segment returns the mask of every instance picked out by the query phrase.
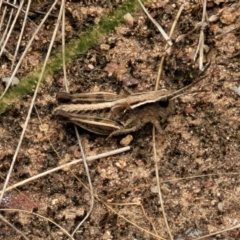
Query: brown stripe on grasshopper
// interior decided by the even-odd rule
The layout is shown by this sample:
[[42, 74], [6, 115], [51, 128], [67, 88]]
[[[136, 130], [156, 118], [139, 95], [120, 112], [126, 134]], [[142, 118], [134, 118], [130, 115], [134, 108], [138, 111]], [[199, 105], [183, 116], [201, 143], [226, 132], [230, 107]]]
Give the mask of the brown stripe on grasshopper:
[[63, 117], [68, 121], [73, 123], [91, 132], [101, 135], [116, 136], [129, 133], [136, 131], [141, 128], [147, 123], [151, 122], [155, 126], [159, 132], [163, 132], [160, 125], [161, 120], [165, 120], [172, 111], [172, 107], [170, 107], [167, 101], [164, 107], [161, 102], [149, 104], [140, 107], [136, 109], [125, 111], [122, 115], [113, 117], [114, 120], [107, 118], [99, 117], [95, 115], [79, 114], [66, 112], [61, 110], [56, 110], [55, 115]]
[[118, 95], [114, 93], [104, 92], [86, 93], [72, 94], [65, 92], [59, 92], [57, 95], [57, 100], [66, 102], [75, 103], [80, 103], [87, 102], [85, 103], [92, 102], [99, 102], [97, 103], [104, 102], [110, 102], [114, 101], [118, 99], [124, 98], [124, 96]]
[[141, 102], [149, 101], [154, 102], [156, 98], [159, 101], [166, 98], [166, 95], [169, 95], [174, 94], [170, 91], [162, 90], [157, 90], [159, 91], [155, 91], [138, 93], [124, 97], [120, 96], [119, 99], [113, 101], [105, 102], [100, 102], [90, 104], [92, 103], [87, 104], [81, 103], [83, 104], [77, 103], [79, 104], [64, 104], [56, 108], [54, 111], [62, 110], [68, 112], [74, 113], [78, 113], [86, 111], [93, 111], [103, 109], [110, 109], [115, 108], [118, 112], [117, 108], [118, 108], [122, 109], [119, 111], [122, 111], [124, 107], [127, 109], [132, 108], [131, 105], [134, 104], [143, 103]]
[[121, 129], [119, 128], [123, 127], [116, 122], [110, 119], [95, 116], [80, 114], [66, 112], [61, 110], [57, 110], [55, 113], [56, 116], [59, 116], [64, 118], [68, 121], [73, 123], [88, 131], [101, 135], [108, 135], [115, 131]]
[[[83, 111], [91, 111], [103, 109], [113, 109], [117, 112], [125, 112], [128, 108], [134, 109], [146, 104], [160, 101], [165, 100], [169, 100], [174, 98], [181, 93], [189, 89], [193, 86], [198, 83], [208, 75], [208, 74], [204, 76], [200, 77], [206, 70], [210, 64], [210, 60], [199, 74], [199, 78], [194, 82], [183, 88], [176, 91], [170, 91], [162, 90], [146, 92], [139, 93], [135, 93], [131, 95], [127, 96], [117, 95], [113, 93], [104, 92], [90, 93], [71, 94], [65, 93], [59, 93], [57, 97], [60, 101], [61, 100], [69, 101], [73, 103], [82, 102], [82, 103], [86, 102], [90, 104], [72, 104], [64, 105], [58, 107], [53, 111], [61, 110], [69, 112], [74, 112], [79, 113]], [[91, 104], [88, 102], [94, 103], [96, 104]], [[124, 111], [124, 106], [126, 108]]]
[[[124, 110], [124, 106], [126, 110], [130, 108], [133, 109], [142, 105], [144, 105], [148, 103], [153, 103], [158, 101], [165, 100], [164, 101], [173, 97], [177, 94], [188, 89], [200, 81], [198, 79], [198, 81], [187, 86], [181, 89], [176, 91], [172, 91], [162, 90], [145, 92], [139, 93], [135, 93], [131, 95], [124, 97], [120, 95], [120, 96], [117, 97], [119, 98], [112, 101], [102, 102], [91, 103], [87, 104], [81, 103], [83, 104], [68, 104], [62, 105], [56, 108], [54, 111], [61, 110], [68, 112], [72, 112], [79, 113], [85, 111], [93, 111], [103, 109], [113, 109], [117, 112], [125, 111]], [[89, 96], [91, 101], [89, 100], [84, 102], [90, 102], [93, 100], [90, 96], [93, 95], [97, 96], [95, 95], [97, 94], [89, 94], [87, 92], [85, 97]], [[73, 95], [69, 95], [69, 98], [75, 98], [75, 97], [74, 93]], [[105, 95], [110, 96], [109, 93], [105, 93], [107, 94]], [[79, 98], [77, 100], [78, 101], [81, 99]], [[120, 110], [117, 109], [120, 108]]]
[[[71, 94], [62, 94], [62, 98], [68, 99], [73, 102], [75, 101], [86, 102], [94, 102], [96, 103], [80, 104], [71, 104], [59, 106], [54, 110], [54, 114], [60, 116], [65, 117], [68, 121], [72, 122], [89, 131], [97, 134], [113, 136], [130, 133], [135, 131], [142, 127], [147, 123], [151, 122], [158, 130], [160, 133], [161, 127], [158, 120], [166, 119], [169, 114], [171, 107], [166, 106], [166, 107], [161, 106], [161, 103], [170, 101], [171, 104], [173, 99], [199, 82], [207, 76], [207, 74], [189, 85], [177, 91], [170, 91], [162, 90], [147, 92], [133, 94], [125, 97], [114, 94], [101, 92], [95, 93]], [[109, 113], [109, 115], [101, 115], [101, 112]]]

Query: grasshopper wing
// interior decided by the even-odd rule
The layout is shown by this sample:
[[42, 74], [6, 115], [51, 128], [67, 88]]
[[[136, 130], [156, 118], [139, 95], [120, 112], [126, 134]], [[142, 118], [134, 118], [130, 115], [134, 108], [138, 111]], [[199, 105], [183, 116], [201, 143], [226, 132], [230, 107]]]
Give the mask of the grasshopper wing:
[[104, 92], [86, 93], [72, 94], [65, 92], [59, 92], [57, 95], [57, 100], [65, 102], [76, 103], [80, 103], [87, 102], [85, 103], [92, 102], [90, 103], [96, 102], [94, 103], [105, 102], [110, 102], [123, 98], [123, 96], [112, 93]]
[[107, 118], [105, 118], [94, 116], [81, 114], [69, 113], [61, 110], [57, 110], [55, 113], [56, 116], [59, 116], [64, 118], [68, 121], [73, 123], [79, 126], [88, 131], [101, 135], [108, 135], [112, 133], [112, 132], [120, 129], [121, 125], [114, 121]]

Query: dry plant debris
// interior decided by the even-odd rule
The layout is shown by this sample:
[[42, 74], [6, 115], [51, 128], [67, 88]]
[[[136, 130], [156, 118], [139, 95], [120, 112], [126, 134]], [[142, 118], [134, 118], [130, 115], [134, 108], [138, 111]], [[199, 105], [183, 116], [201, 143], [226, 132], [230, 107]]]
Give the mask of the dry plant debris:
[[[183, 240], [192, 239], [226, 228], [238, 225], [240, 221], [239, 210], [240, 181], [238, 176], [240, 152], [239, 145], [240, 136], [239, 119], [239, 96], [232, 91], [233, 87], [239, 85], [239, 6], [228, 1], [208, 1], [207, 10], [207, 17], [216, 16], [215, 21], [209, 23], [205, 30], [206, 58], [211, 59], [210, 76], [199, 86], [193, 89], [193, 93], [176, 98], [176, 110], [164, 125], [164, 134], [157, 134], [156, 143], [164, 207], [174, 239]], [[132, 134], [132, 151], [91, 162], [89, 166], [94, 192], [103, 202], [96, 200], [92, 214], [75, 235], [75, 239], [157, 239], [156, 234], [168, 240], [166, 229], [161, 212], [162, 208], [156, 193], [156, 179], [152, 152], [151, 125], [147, 125], [141, 130]], [[118, 26], [114, 31], [85, 53], [79, 53], [79, 57], [66, 66], [70, 91], [75, 93], [80, 92], [106, 91], [120, 93], [124, 85], [131, 86], [133, 92], [149, 91], [154, 89], [160, 59], [165, 53], [164, 47], [165, 42], [155, 27], [142, 11], [127, 17], [126, 23]], [[63, 72], [60, 71], [46, 81], [42, 86], [35, 104], [37, 111], [33, 111], [27, 131], [10, 180], [10, 185], [81, 156], [72, 125], [62, 123], [52, 116], [52, 111], [57, 105], [55, 98], [56, 93], [63, 90]], [[87, 182], [83, 164], [78, 164], [50, 174], [18, 188], [20, 192], [14, 191], [5, 193], [2, 208], [16, 208], [33, 211], [51, 219], [63, 227], [67, 231], [71, 233], [89, 209], [89, 190], [82, 185]], [[172, 38], [174, 40], [181, 35], [186, 34], [183, 40], [173, 44], [171, 56], [166, 56], [163, 75], [160, 84], [166, 88], [177, 89], [190, 83], [198, 65], [192, 62], [198, 43], [200, 29], [191, 32], [202, 19], [202, 7], [199, 1], [168, 1], [154, 1], [146, 6], [152, 17], [168, 32], [180, 6], [185, 3], [185, 8], [178, 22]], [[18, 141], [31, 99], [31, 95], [27, 95], [1, 116], [0, 167], [1, 180], [5, 178]], [[99, 21], [103, 16], [123, 1], [87, 1], [66, 1], [66, 38], [67, 42]], [[68, 239], [61, 230], [51, 223], [37, 216], [16, 211], [2, 211], [4, 217], [26, 234], [29, 239]], [[48, 19], [40, 34], [29, 50], [18, 72], [19, 79], [37, 66], [48, 48], [49, 37], [54, 25], [54, 17]], [[81, 134], [86, 156], [94, 155], [129, 144], [126, 139], [122, 144], [120, 138], [107, 139], [81, 130]], [[10, 76], [12, 56], [6, 53], [0, 60], [1, 71], [0, 78]], [[18, 239], [17, 232], [1, 221], [0, 239]], [[31, 21], [27, 22], [28, 34], [24, 35], [21, 48], [25, 45], [42, 16], [34, 14]], [[208, 239], [240, 239], [239, 227], [219, 234]], [[50, 2], [43, 1], [32, 8], [46, 12]], [[6, 49], [11, 54], [15, 44], [15, 38], [10, 38]], [[55, 52], [61, 42], [60, 31], [54, 45]], [[117, 212], [107, 209], [107, 203], [117, 203], [110, 206]], [[17, 35], [22, 23], [18, 22], [15, 30]], [[141, 230], [125, 219], [130, 220], [145, 230]], [[53, 13], [57, 14], [58, 5]]]

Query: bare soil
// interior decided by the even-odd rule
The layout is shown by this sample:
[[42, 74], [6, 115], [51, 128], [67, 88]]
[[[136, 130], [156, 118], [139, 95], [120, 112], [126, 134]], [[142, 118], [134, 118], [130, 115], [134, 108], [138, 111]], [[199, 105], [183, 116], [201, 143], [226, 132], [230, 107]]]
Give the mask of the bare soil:
[[[204, 61], [212, 60], [208, 71], [209, 75], [202, 82], [180, 97], [175, 100], [175, 111], [163, 125], [164, 134], [156, 134], [156, 141], [159, 172], [164, 205], [160, 204], [158, 195], [153, 154], [152, 125], [148, 124], [143, 128], [132, 134], [131, 150], [125, 153], [98, 160], [89, 164], [89, 169], [95, 194], [102, 200], [95, 199], [94, 207], [91, 215], [75, 235], [75, 239], [157, 239], [153, 234], [169, 239], [162, 213], [164, 207], [171, 232], [175, 239], [180, 240], [192, 239], [239, 224], [240, 220], [240, 205], [239, 201], [240, 183], [238, 176], [240, 165], [240, 157], [239, 96], [233, 91], [233, 87], [238, 87], [240, 63], [239, 58], [240, 45], [239, 40], [239, 5], [230, 6], [220, 1], [209, 1], [207, 11], [208, 17], [217, 14], [219, 10], [225, 8], [224, 13], [214, 22], [210, 22], [205, 31], [206, 57]], [[154, 90], [160, 59], [165, 53], [164, 47], [166, 43], [156, 28], [141, 11], [133, 15], [133, 26], [128, 22], [118, 27], [110, 34], [86, 53], [80, 53], [78, 58], [67, 66], [70, 93], [103, 91], [121, 93], [126, 85], [134, 92], [149, 91]], [[7, 208], [1, 214], [31, 239], [67, 239], [60, 229], [45, 219], [23, 212], [6, 210], [14, 208], [31, 211], [49, 218], [71, 233], [89, 210], [89, 191], [83, 184], [88, 185], [83, 164], [79, 164], [50, 174], [5, 194], [2, 208]], [[55, 98], [57, 92], [64, 90], [63, 79], [63, 72], [60, 71], [42, 85], [28, 128], [9, 185], [13, 184], [62, 164], [81, 157], [73, 125], [60, 121], [51, 113], [58, 104]], [[198, 71], [198, 62], [193, 63], [192, 58], [197, 48], [200, 30], [199, 28], [179, 42], [175, 43], [171, 54], [166, 57], [163, 74], [159, 88], [178, 89], [192, 82]], [[1, 162], [0, 169], [1, 179], [5, 178], [15, 151], [32, 96], [27, 96], [0, 117], [0, 158]], [[119, 4], [112, 1], [75, 1], [67, 3], [67, 41], [91, 26], [103, 15]], [[110, 139], [90, 133], [79, 128], [86, 156], [91, 156], [121, 147], [120, 142], [124, 136], [115, 137]], [[170, 0], [165, 5], [163, 1], [157, 1], [147, 6], [151, 15], [168, 33], [183, 1]], [[197, 2], [189, 1], [178, 22], [172, 38], [174, 41], [179, 35], [188, 33], [201, 21], [202, 8]], [[27, 56], [43, 55], [44, 46], [40, 42], [47, 37], [53, 26], [50, 17], [48, 26]], [[1, 221], [0, 226], [0, 239], [23, 239], [11, 228]], [[236, 229], [205, 239], [240, 239], [240, 231]], [[26, 64], [19, 70], [22, 75], [32, 70], [33, 66]], [[134, 78], [133, 82], [123, 81], [123, 74], [127, 74]], [[116, 212], [112, 211], [102, 202], [116, 204], [111, 206]], [[0, 64], [8, 66], [7, 56]], [[144, 229], [142, 230], [130, 223], [127, 219]], [[7, 66], [1, 76], [7, 73]], [[32, 62], [28, 56], [26, 62]], [[228, 32], [234, 26], [233, 30]]]

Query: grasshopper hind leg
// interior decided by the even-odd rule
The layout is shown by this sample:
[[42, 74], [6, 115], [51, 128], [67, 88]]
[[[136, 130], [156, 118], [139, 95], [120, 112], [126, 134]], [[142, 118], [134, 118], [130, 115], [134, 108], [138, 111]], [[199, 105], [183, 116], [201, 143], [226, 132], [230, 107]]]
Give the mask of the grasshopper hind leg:
[[159, 133], [163, 133], [163, 130], [159, 122], [159, 119], [154, 117], [150, 118], [152, 119], [147, 119], [144, 121], [139, 121], [135, 126], [126, 128], [122, 128], [114, 131], [107, 137], [109, 138], [115, 136], [123, 135], [126, 134], [134, 132], [140, 129], [148, 123], [150, 123], [149, 122], [153, 124]]

